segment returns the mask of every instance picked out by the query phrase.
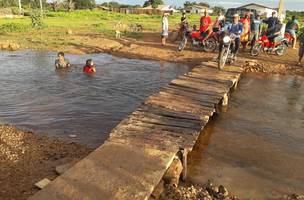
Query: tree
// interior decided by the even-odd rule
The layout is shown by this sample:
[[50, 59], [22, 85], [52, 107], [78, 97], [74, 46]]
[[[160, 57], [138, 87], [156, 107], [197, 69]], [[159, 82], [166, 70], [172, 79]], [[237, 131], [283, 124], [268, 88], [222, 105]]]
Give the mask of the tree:
[[213, 9], [213, 13], [217, 15], [217, 14], [221, 13], [220, 12], [224, 14], [226, 11], [224, 7], [222, 6], [214, 6]]
[[163, 5], [164, 4], [163, 0], [147, 0], [146, 2], [145, 0], [143, 7], [152, 6], [153, 8], [157, 8], [159, 4], [160, 5]]
[[208, 3], [204, 2], [201, 2], [197, 4], [200, 6], [208, 7], [209, 9], [210, 5]]
[[196, 5], [207, 7], [211, 7], [210, 6], [208, 3], [204, 2], [198, 2], [200, 3], [187, 1], [184, 3], [184, 7], [188, 7]]
[[96, 4], [95, 0], [73, 0], [74, 2], [75, 8], [78, 9], [93, 9], [96, 5]]

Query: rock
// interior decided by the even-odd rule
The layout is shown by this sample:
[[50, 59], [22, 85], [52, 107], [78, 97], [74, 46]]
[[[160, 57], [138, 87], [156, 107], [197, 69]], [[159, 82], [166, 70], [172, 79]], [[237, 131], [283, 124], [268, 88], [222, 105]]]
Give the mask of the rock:
[[175, 158], [172, 163], [171, 165], [166, 172], [163, 178], [163, 179], [166, 185], [167, 184], [172, 185], [172, 186], [177, 187], [179, 182], [180, 176], [182, 172], [183, 168], [181, 160], [179, 158]]
[[78, 137], [76, 136], [78, 135], [70, 134], [69, 137], [74, 138]]
[[1, 49], [4, 50], [8, 50], [9, 48], [9, 43], [4, 43], [2, 44], [1, 45]]
[[40, 189], [42, 189], [48, 185], [51, 181], [49, 179], [45, 178], [40, 181], [36, 183], [35, 182], [35, 186], [39, 188]]
[[227, 197], [229, 194], [227, 189], [222, 185], [221, 184], [218, 188], [218, 193], [224, 195], [222, 196]]
[[15, 43], [10, 43], [8, 49], [12, 51], [15, 51], [20, 49], [20, 45]]
[[73, 35], [73, 31], [69, 29], [67, 32], [67, 34], [71, 35], [72, 33]]

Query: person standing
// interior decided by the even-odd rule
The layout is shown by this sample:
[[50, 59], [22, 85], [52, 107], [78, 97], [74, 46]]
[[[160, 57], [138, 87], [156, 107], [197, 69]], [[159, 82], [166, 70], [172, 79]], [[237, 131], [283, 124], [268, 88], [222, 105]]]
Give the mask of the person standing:
[[208, 12], [209, 11], [205, 10], [203, 15], [200, 20], [200, 32], [202, 37], [207, 38], [211, 33], [210, 28], [212, 24], [212, 22], [211, 18], [208, 14]]
[[288, 21], [287, 25], [286, 26], [286, 32], [290, 34], [292, 36], [293, 40], [293, 49], [296, 49], [297, 36], [296, 33], [299, 28], [299, 23], [296, 17], [297, 16], [292, 16], [292, 19]]
[[245, 51], [249, 40], [250, 28], [250, 14], [249, 13], [245, 14], [245, 17], [241, 20], [240, 21], [243, 25], [243, 31], [241, 37], [241, 42], [243, 47], [243, 51]]
[[222, 13], [221, 10], [218, 14], [218, 15], [215, 22], [213, 26], [213, 32], [218, 32], [224, 25], [225, 21], [225, 17]]
[[162, 28], [161, 39], [161, 43], [164, 47], [166, 44], [166, 39], [168, 38], [169, 30], [169, 26], [168, 17], [169, 13], [165, 13], [164, 11], [162, 18]]
[[251, 46], [252, 48], [257, 40], [258, 40], [261, 33], [262, 22], [260, 18], [260, 14], [258, 14], [254, 17], [253, 13], [251, 16], [250, 33], [250, 40]]
[[302, 60], [304, 56], [304, 30], [303, 28], [299, 36], [299, 59], [297, 65], [301, 65]]
[[[230, 34], [231, 35], [232, 33], [235, 37], [234, 47], [232, 49], [233, 58], [236, 60], [236, 56], [237, 56], [240, 45], [241, 40], [240, 39], [241, 35], [243, 31], [243, 27], [242, 23], [239, 22], [239, 16], [240, 15], [236, 14], [233, 16], [233, 20], [232, 24], [230, 24], [224, 27], [224, 30]], [[222, 46], [220, 43], [219, 50], [219, 54], [221, 53], [223, 44]]]

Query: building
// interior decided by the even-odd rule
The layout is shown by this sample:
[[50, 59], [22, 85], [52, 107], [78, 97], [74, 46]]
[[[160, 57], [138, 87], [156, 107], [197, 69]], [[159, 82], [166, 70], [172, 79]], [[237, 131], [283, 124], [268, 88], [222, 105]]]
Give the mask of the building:
[[189, 6], [184, 9], [187, 13], [192, 13], [201, 14], [205, 12], [206, 10], [207, 12], [208, 10], [209, 14], [213, 13], [213, 10], [210, 10], [209, 7], [205, 6], [195, 5], [191, 6]]
[[[156, 10], [163, 13], [163, 12], [172, 13], [178, 12], [178, 10], [176, 10], [173, 6], [167, 5], [158, 5], [156, 9], [155, 7], [155, 11]], [[150, 5], [151, 6], [148, 6], [141, 9], [150, 10], [154, 10], [154, 8]]]
[[275, 11], [277, 10], [270, 7], [264, 5], [253, 3], [249, 3], [251, 4], [248, 4], [241, 6], [235, 9], [240, 9], [240, 10], [242, 9], [255, 10], [261, 15], [266, 17], [270, 17], [271, 16], [273, 11]]

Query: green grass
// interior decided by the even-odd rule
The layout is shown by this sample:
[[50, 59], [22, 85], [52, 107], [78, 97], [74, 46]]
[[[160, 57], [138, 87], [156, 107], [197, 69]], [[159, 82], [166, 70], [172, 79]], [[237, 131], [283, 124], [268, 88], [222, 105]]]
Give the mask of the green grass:
[[[78, 29], [91, 31], [96, 32], [103, 32], [107, 33], [113, 31], [116, 24], [120, 21], [126, 28], [131, 24], [137, 23], [143, 25], [145, 31], [149, 31], [156, 32], [160, 31], [161, 25], [161, 16], [157, 15], [148, 15], [126, 14], [117, 13], [94, 10], [93, 11], [87, 10], [80, 10], [82, 11], [66, 12], [47, 12], [46, 16], [43, 21], [46, 26], [45, 29], [59, 28], [68, 29]], [[22, 19], [0, 19], [0, 25], [9, 26], [4, 24], [15, 24], [20, 25], [20, 27], [30, 26], [31, 23], [29, 17], [25, 17]], [[171, 28], [173, 28], [179, 23], [180, 19], [180, 14], [176, 14], [169, 17], [169, 23]], [[187, 16], [190, 24], [199, 24], [200, 15], [193, 14]], [[16, 32], [21, 31], [17, 27]], [[11, 28], [9, 32], [14, 31]], [[25, 29], [23, 31], [31, 31]]]

